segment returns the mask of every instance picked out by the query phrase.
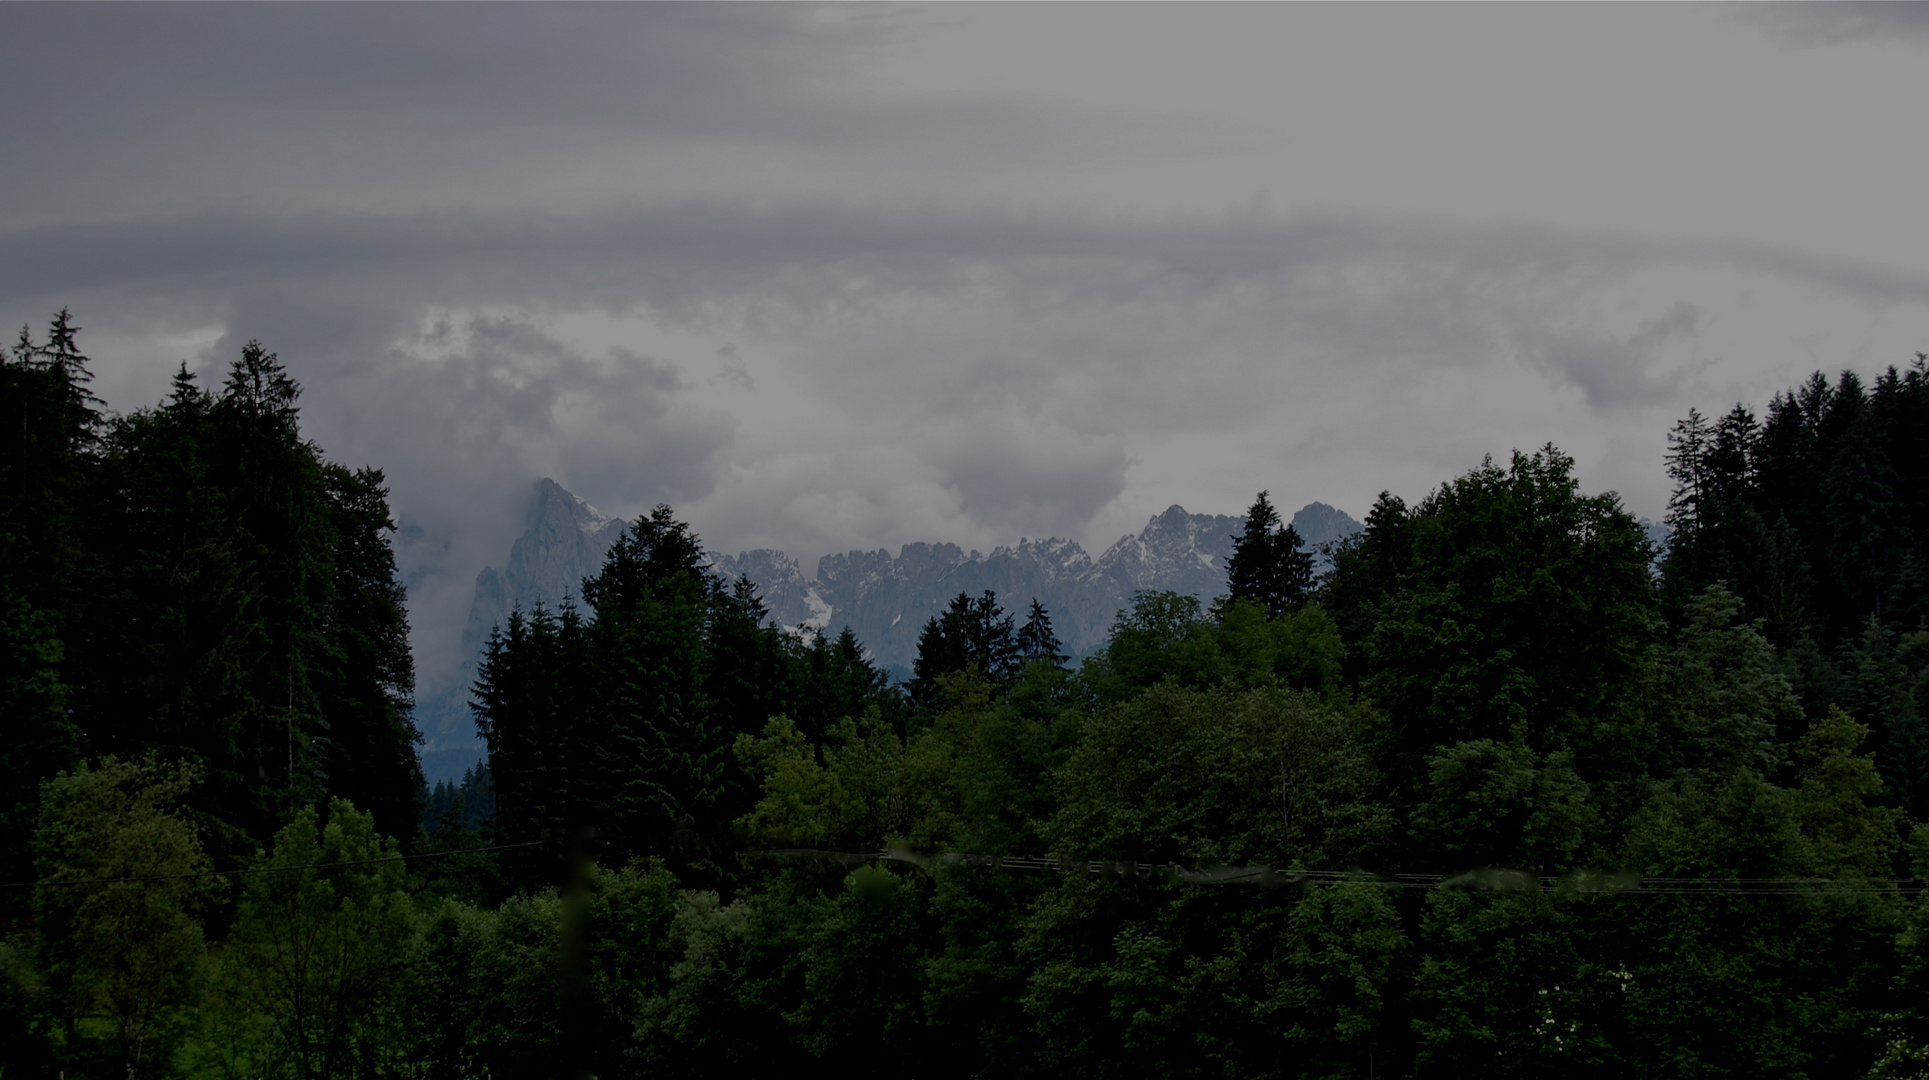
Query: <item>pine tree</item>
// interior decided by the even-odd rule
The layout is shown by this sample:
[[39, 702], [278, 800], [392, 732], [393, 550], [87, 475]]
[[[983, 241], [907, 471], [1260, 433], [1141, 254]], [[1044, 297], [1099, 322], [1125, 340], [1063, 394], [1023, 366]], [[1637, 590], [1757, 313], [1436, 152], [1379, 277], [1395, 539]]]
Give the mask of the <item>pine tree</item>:
[[395, 527], [389, 516], [383, 473], [374, 469], [351, 470], [331, 463], [324, 468], [332, 566], [330, 634], [320, 668], [321, 694], [328, 707], [329, 739], [324, 767], [331, 797], [346, 799], [373, 816], [377, 828], [389, 836], [410, 836], [422, 779], [416, 748], [421, 739], [412, 719], [414, 678], [404, 594], [388, 537]]
[[942, 615], [930, 619], [921, 631], [910, 690], [913, 703], [923, 709], [937, 708], [939, 678], [968, 671], [996, 685], [1006, 683], [1018, 670], [1019, 658], [1012, 617], [1004, 612], [989, 589], [978, 599], [962, 592], [955, 597]]
[[584, 628], [573, 606], [565, 606], [557, 616], [539, 604], [531, 615], [513, 610], [505, 625], [493, 630], [480, 663], [472, 700], [477, 727], [489, 750], [488, 769], [495, 795], [496, 837], [501, 843], [533, 843], [541, 846], [504, 853], [503, 864], [511, 879], [528, 890], [561, 883], [569, 849], [585, 829], [606, 824], [611, 814], [598, 732], [591, 711], [593, 688]]
[[583, 597], [595, 614], [589, 637], [596, 692], [595, 717], [602, 730], [593, 798], [608, 842], [621, 852], [662, 854], [702, 843], [721, 826], [729, 779], [731, 734], [723, 729], [705, 692], [706, 632], [720, 588], [706, 567], [699, 539], [661, 504], [637, 522], [612, 546], [598, 575], [583, 581]]
[[861, 718], [873, 707], [895, 726], [903, 718], [903, 695], [891, 685], [890, 676], [876, 667], [849, 626], [845, 626], [833, 640], [817, 635], [797, 653], [796, 704], [791, 718], [808, 739], [818, 743], [840, 720]]
[[273, 353], [250, 341], [215, 395], [202, 390], [182, 366], [164, 403], [114, 418], [100, 441], [86, 541], [97, 562], [83, 627], [67, 638], [73, 706], [92, 752], [157, 753], [199, 763], [208, 778], [192, 795], [218, 862], [230, 862], [270, 838], [293, 808], [344, 795], [369, 808], [386, 831], [413, 833], [420, 787], [404, 599], [388, 538], [393, 528], [379, 471], [330, 464], [299, 432], [298, 385]]
[[1038, 662], [1063, 671], [1069, 657], [1061, 651], [1062, 645], [1053, 629], [1049, 614], [1034, 596], [1026, 623], [1018, 629], [1015, 640], [1018, 657], [1022, 663]]
[[[703, 676], [704, 698], [719, 736], [733, 745], [739, 735], [759, 735], [772, 715], [788, 714], [794, 705], [793, 666], [786, 647], [791, 644], [779, 628], [763, 625], [768, 612], [749, 577], [740, 575], [728, 591], [713, 590], [705, 635]], [[726, 788], [718, 814], [730, 821], [749, 811], [756, 801], [754, 785], [732, 755], [728, 760]]]
[[[99, 401], [89, 389], [88, 359], [78, 349], [70, 313], [64, 309], [53, 319], [47, 344], [36, 344], [25, 327], [10, 354], [0, 353], [0, 718], [0, 854], [0, 870], [16, 881], [32, 877], [29, 847], [40, 784], [78, 761], [83, 748], [82, 734], [72, 720], [73, 687], [82, 675], [74, 643], [86, 635], [86, 611], [92, 575], [87, 533], [102, 422]], [[0, 903], [18, 910], [25, 896], [0, 897]]]
[[1270, 619], [1303, 606], [1310, 597], [1314, 583], [1312, 554], [1304, 549], [1300, 538], [1292, 525], [1282, 525], [1266, 491], [1261, 491], [1248, 511], [1241, 533], [1234, 537], [1234, 548], [1227, 567], [1230, 600], [1249, 600], [1263, 607]]
[[1706, 418], [1696, 409], [1691, 407], [1687, 417], [1677, 423], [1667, 436], [1666, 470], [1674, 485], [1668, 504], [1668, 511], [1665, 521], [1678, 545], [1694, 535], [1704, 518], [1708, 484], [1705, 476], [1710, 437]]

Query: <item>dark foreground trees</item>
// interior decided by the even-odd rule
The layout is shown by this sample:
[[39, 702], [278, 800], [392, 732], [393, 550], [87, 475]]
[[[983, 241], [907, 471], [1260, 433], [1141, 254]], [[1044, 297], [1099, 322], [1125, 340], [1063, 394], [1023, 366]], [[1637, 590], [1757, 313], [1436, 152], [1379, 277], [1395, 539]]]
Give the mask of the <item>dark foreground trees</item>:
[[[533, 845], [486, 854], [445, 788], [435, 846], [398, 846], [368, 812], [345, 800], [297, 802], [225, 895], [202, 879], [131, 868], [218, 865], [220, 779], [166, 756], [69, 764], [37, 800], [41, 889], [7, 946], [0, 1047], [27, 1074], [329, 1077], [618, 1077], [887, 1070], [909, 1076], [1916, 1076], [1929, 1058], [1929, 901], [1917, 882], [1927, 850], [1914, 805], [1925, 775], [1909, 761], [1924, 627], [1895, 588], [1908, 555], [1870, 549], [1828, 517], [1782, 515], [1808, 575], [1889, 582], [1842, 618], [1818, 614], [1800, 576], [1702, 575], [1733, 516], [1718, 507], [1780, 489], [1765, 463], [1735, 486], [1728, 447], [1780, 462], [1735, 418], [1727, 436], [1682, 434], [1676, 541], [1658, 573], [1644, 532], [1612, 495], [1586, 494], [1554, 448], [1485, 463], [1411, 503], [1386, 495], [1306, 597], [1138, 595], [1099, 651], [1068, 668], [1036, 603], [1020, 626], [991, 596], [962, 596], [930, 627], [913, 700], [887, 685], [851, 635], [798, 637], [768, 626], [753, 591], [710, 576], [692, 531], [662, 507], [625, 536], [574, 607], [518, 613], [492, 641], [476, 696], [491, 748], [495, 842]], [[1920, 495], [1897, 430], [1855, 447], [1850, 406], [1805, 389], [1788, 415], [1817, 416], [1809, 476], [1896, 537]], [[68, 662], [16, 632], [14, 701], [84, 700], [90, 687], [31, 678]]]
[[298, 386], [274, 355], [251, 341], [212, 391], [182, 368], [161, 405], [113, 416], [88, 391], [87, 359], [78, 348], [78, 328], [63, 311], [40, 344], [26, 333], [0, 367], [0, 412], [6, 415], [6, 452], [0, 460], [0, 689], [9, 731], [0, 751], [0, 854], [9, 881], [30, 877], [27, 847], [38, 784], [87, 757], [109, 754], [192, 763], [204, 779], [188, 797], [216, 861], [228, 866], [271, 836], [297, 807], [336, 795], [355, 800], [392, 833], [410, 829], [420, 782], [411, 716], [413, 681], [403, 597], [387, 537], [392, 528], [380, 471], [330, 463], [299, 431]]
[[664, 505], [639, 520], [613, 547], [598, 574], [581, 583], [585, 610], [517, 612], [492, 636], [481, 664], [474, 697], [478, 727], [489, 745], [498, 841], [536, 845], [504, 857], [514, 885], [531, 890], [565, 881], [572, 855], [619, 865], [634, 857], [660, 856], [700, 875], [716, 873], [736, 844], [732, 826], [756, 801], [755, 785], [732, 753], [737, 739], [761, 731], [772, 715], [790, 715], [803, 730], [819, 736], [847, 716], [901, 714], [900, 699], [847, 630], [832, 641], [817, 636], [807, 643], [767, 624], [761, 604], [746, 582], [726, 583], [710, 571], [697, 536]]

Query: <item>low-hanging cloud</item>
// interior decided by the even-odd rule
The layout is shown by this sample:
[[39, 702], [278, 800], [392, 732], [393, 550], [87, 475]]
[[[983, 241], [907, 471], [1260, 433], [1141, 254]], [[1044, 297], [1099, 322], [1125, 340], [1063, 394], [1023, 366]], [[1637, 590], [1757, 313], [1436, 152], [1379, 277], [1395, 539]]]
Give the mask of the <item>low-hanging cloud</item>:
[[690, 382], [669, 362], [620, 348], [594, 354], [561, 340], [532, 318], [498, 314], [457, 314], [355, 303], [350, 296], [250, 296], [230, 313], [233, 330], [206, 350], [199, 367], [213, 379], [233, 359], [242, 338], [259, 338], [277, 353], [303, 386], [303, 430], [334, 458], [383, 467], [401, 522], [397, 559], [409, 584], [418, 652], [431, 678], [451, 668], [476, 569], [499, 561], [522, 527], [528, 485], [543, 475], [627, 506], [700, 499], [714, 489], [736, 428], [730, 417], [687, 401]]
[[1624, 339], [1600, 333], [1558, 333], [1533, 320], [1516, 330], [1517, 344], [1537, 367], [1581, 389], [1591, 407], [1604, 411], [1664, 403], [1676, 397], [1686, 373], [1678, 370], [1655, 374], [1656, 352], [1674, 339], [1694, 334], [1700, 310], [1688, 302], [1677, 302], [1665, 315], [1646, 322]]

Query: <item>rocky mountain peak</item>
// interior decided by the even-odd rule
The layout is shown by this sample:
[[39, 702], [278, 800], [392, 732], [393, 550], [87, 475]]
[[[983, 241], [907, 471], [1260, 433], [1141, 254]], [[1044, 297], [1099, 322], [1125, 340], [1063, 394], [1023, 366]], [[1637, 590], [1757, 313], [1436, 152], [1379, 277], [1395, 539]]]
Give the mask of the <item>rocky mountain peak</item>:
[[[1103, 643], [1115, 619], [1139, 591], [1170, 590], [1209, 600], [1225, 592], [1226, 564], [1243, 517], [1193, 513], [1176, 504], [1151, 518], [1140, 532], [1122, 537], [1096, 558], [1068, 538], [1024, 539], [985, 554], [945, 542], [904, 544], [895, 556], [883, 548], [823, 555], [812, 577], [795, 558], [773, 548], [710, 556], [712, 570], [727, 579], [747, 576], [756, 586], [774, 625], [832, 633], [849, 626], [879, 663], [908, 677], [921, 627], [961, 592], [975, 596], [990, 589], [1006, 610], [1022, 620], [1034, 597], [1045, 606], [1067, 651], [1081, 654]], [[526, 611], [539, 602], [553, 606], [579, 594], [581, 579], [594, 574], [628, 522], [610, 517], [547, 478], [535, 486], [526, 531], [513, 544], [503, 569], [486, 568], [479, 576], [464, 643], [469, 657], [477, 656], [490, 631], [518, 606]], [[424, 701], [417, 714], [431, 745], [423, 760], [435, 773], [456, 775], [479, 755], [466, 707], [466, 686], [474, 671], [473, 658], [464, 674], [463, 691], [445, 701]], [[1359, 530], [1358, 522], [1324, 503], [1310, 503], [1292, 516], [1305, 543], [1314, 547]]]

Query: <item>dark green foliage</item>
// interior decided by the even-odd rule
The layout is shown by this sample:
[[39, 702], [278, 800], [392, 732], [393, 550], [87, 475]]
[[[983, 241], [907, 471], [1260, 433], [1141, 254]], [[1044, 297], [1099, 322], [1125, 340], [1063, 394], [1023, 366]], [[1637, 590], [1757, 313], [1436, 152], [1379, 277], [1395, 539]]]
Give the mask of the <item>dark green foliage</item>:
[[806, 645], [794, 651], [792, 662], [795, 682], [795, 699], [790, 715], [804, 733], [819, 742], [839, 720], [863, 716], [868, 708], [876, 707], [887, 720], [900, 723], [905, 700], [891, 684], [890, 677], [875, 666], [848, 625], [833, 640], [814, 634]]
[[[721, 599], [719, 585], [704, 568], [699, 540], [660, 505], [613, 545], [600, 574], [583, 582], [583, 594], [596, 619], [588, 628], [597, 730], [586, 791], [585, 808], [619, 853], [661, 853], [700, 842], [713, 832], [724, 809], [732, 733], [727, 732], [705, 684], [707, 661], [706, 623]], [[724, 617], [744, 616], [741, 605]]]
[[1312, 553], [1306, 551], [1293, 525], [1281, 525], [1279, 515], [1269, 502], [1268, 493], [1262, 490], [1246, 514], [1242, 531], [1234, 540], [1234, 548], [1227, 567], [1229, 596], [1235, 600], [1250, 600], [1260, 605], [1271, 618], [1303, 606], [1314, 586]]
[[756, 803], [756, 787], [731, 750], [738, 740], [762, 732], [772, 716], [794, 716], [814, 738], [821, 738], [844, 719], [874, 712], [900, 718], [900, 700], [848, 630], [832, 641], [815, 635], [807, 641], [765, 624], [765, 611], [751, 584], [743, 578], [727, 587], [709, 571], [696, 536], [661, 505], [614, 544], [598, 574], [582, 582], [588, 618], [566, 606], [561, 613], [517, 613], [491, 637], [474, 691], [478, 726], [488, 743], [496, 800], [496, 839], [504, 843], [541, 842], [540, 850], [504, 854], [510, 881], [525, 890], [562, 884], [572, 844], [614, 863], [638, 856], [665, 856], [682, 872], [717, 874], [733, 823]]
[[1366, 709], [1322, 703], [1314, 694], [1278, 688], [1189, 690], [1166, 684], [1089, 717], [1059, 779], [1058, 808], [1050, 828], [1050, 845], [1065, 857], [1326, 868], [1371, 859], [1393, 826], [1386, 809], [1371, 800], [1379, 778], [1367, 754], [1376, 720]]
[[226, 883], [203, 875], [209, 867], [195, 828], [179, 805], [198, 779], [191, 765], [164, 765], [151, 756], [135, 762], [108, 757], [47, 782], [34, 841], [39, 885], [33, 890], [39, 960], [60, 1025], [58, 1043], [65, 1066], [88, 1065], [103, 1043], [115, 1047], [120, 1062], [112, 1071], [131, 1077], [140, 1075], [151, 1061], [163, 1061], [192, 995], [203, 952], [203, 931], [198, 919]]
[[[296, 384], [274, 355], [251, 341], [215, 394], [202, 390], [183, 366], [161, 405], [105, 419], [91, 393], [73, 321], [62, 311], [42, 345], [25, 335], [0, 371], [0, 409], [8, 449], [0, 467], [0, 609], [0, 690], [9, 720], [0, 759], [8, 793], [0, 814], [27, 815], [36, 785], [85, 754], [144, 754], [196, 763], [205, 778], [188, 797], [217, 862], [231, 865], [272, 834], [296, 807], [332, 796], [348, 796], [371, 810], [384, 830], [412, 831], [420, 780], [411, 715], [413, 682], [404, 603], [387, 538], [392, 528], [380, 471], [336, 466], [299, 435]], [[3, 845], [10, 878], [22, 868], [17, 840]]]
[[85, 713], [90, 714], [94, 746], [149, 745], [205, 763], [208, 774], [203, 810], [233, 834], [216, 847], [232, 851], [246, 835], [263, 841], [293, 808], [330, 795], [350, 796], [373, 811], [384, 830], [410, 831], [420, 779], [411, 718], [413, 680], [402, 595], [387, 537], [392, 529], [379, 470], [352, 471], [325, 461], [297, 430], [297, 387], [274, 355], [251, 342], [228, 374], [222, 394], [206, 394], [182, 371], [166, 404], [119, 419], [109, 431], [100, 484], [102, 542], [116, 545], [95, 620], [98, 637], [88, 642]]
[[[16, 594], [0, 596], [0, 716], [4, 716], [7, 730], [0, 744], [0, 881], [24, 881], [33, 878], [33, 859], [28, 839], [38, 812], [40, 782], [78, 762], [82, 737], [69, 718], [66, 688], [60, 676], [64, 649], [49, 617], [28, 607], [26, 600]], [[8, 916], [20, 913], [26, 897], [17, 892], [0, 897]]]
[[940, 706], [940, 679], [967, 671], [994, 684], [1001, 684], [1015, 675], [1022, 661], [1011, 615], [1005, 613], [989, 590], [976, 599], [962, 592], [951, 601], [944, 614], [929, 619], [921, 631], [909, 691], [914, 706], [929, 711]]
[[[1904, 370], [1888, 369], [1869, 385], [1849, 371], [1832, 384], [1818, 372], [1791, 392], [1775, 395], [1760, 426], [1740, 405], [1713, 430], [1693, 411], [1671, 435], [1675, 538], [1664, 566], [1663, 592], [1668, 613], [1677, 623], [1691, 618], [1689, 601], [1713, 583], [1723, 584], [1781, 653], [1781, 663], [1806, 711], [1813, 713], [1841, 704], [1874, 728], [1890, 797], [1914, 814], [1929, 812], [1923, 793], [1929, 762], [1919, 691], [1921, 662], [1907, 642], [1926, 625], [1929, 576], [1922, 552], [1929, 525], [1929, 368], [1921, 355]], [[1782, 743], [1795, 737], [1784, 725]]]
[[1048, 612], [1037, 599], [1033, 597], [1026, 622], [1018, 629], [1014, 641], [1020, 663], [1040, 662], [1054, 668], [1063, 669], [1069, 656], [1061, 652], [1062, 644], [1054, 631]]
[[404, 836], [418, 810], [417, 793], [423, 780], [415, 747], [420, 739], [412, 720], [414, 677], [404, 596], [387, 536], [396, 528], [389, 515], [382, 472], [368, 468], [353, 471], [331, 463], [323, 468], [323, 484], [332, 552], [331, 625], [317, 673], [329, 735], [323, 767], [331, 796], [346, 799], [372, 814], [379, 829]]
[[34, 609], [47, 612], [59, 634], [72, 630], [85, 587], [80, 575], [88, 569], [88, 553], [83, 542], [91, 478], [104, 422], [99, 399], [90, 391], [90, 360], [77, 349], [77, 328], [65, 308], [51, 322], [46, 343], [36, 343], [24, 326], [17, 342], [0, 363], [0, 511], [0, 580]]
[[1080, 676], [1101, 701], [1125, 700], [1154, 685], [1202, 688], [1228, 683], [1245, 688], [1280, 684], [1330, 695], [1338, 693], [1345, 647], [1330, 616], [1316, 603], [1269, 620], [1257, 601], [1237, 600], [1219, 606], [1211, 618], [1194, 597], [1164, 591], [1137, 594], [1131, 608], [1118, 614], [1109, 643], [1086, 661]]
[[492, 827], [495, 813], [495, 793], [489, 765], [486, 760], [466, 770], [460, 782], [440, 781], [423, 795], [422, 832], [432, 834], [450, 829], [484, 830]]
[[[1383, 499], [1359, 540], [1338, 553], [1332, 591], [1342, 622], [1363, 628], [1363, 689], [1390, 714], [1388, 768], [1395, 785], [1420, 790], [1440, 748], [1477, 740], [1519, 744], [1541, 755], [1565, 750], [1583, 781], [1628, 783], [1637, 775], [1640, 689], [1659, 631], [1645, 535], [1614, 495], [1582, 496], [1572, 476], [1572, 460], [1550, 446], [1531, 455], [1516, 453], [1505, 470], [1492, 462], [1442, 487], [1411, 511]], [[1369, 585], [1353, 579], [1387, 567], [1393, 578]]]
[[[0, 533], [0, 718], [0, 877], [14, 882], [32, 877], [32, 857], [28, 841], [36, 814], [38, 783], [77, 763], [84, 741], [70, 714], [74, 658], [67, 641], [85, 629], [82, 617], [90, 559], [84, 540], [91, 477], [99, 451], [100, 403], [89, 390], [88, 359], [77, 350], [73, 320], [64, 309], [53, 319], [46, 344], [35, 343], [25, 327], [12, 351], [0, 356]], [[23, 909], [23, 896], [0, 897], [0, 914], [15, 916]]]
[[477, 726], [490, 751], [488, 767], [495, 799], [494, 839], [503, 844], [541, 844], [536, 848], [503, 853], [503, 861], [513, 880], [532, 888], [560, 883], [573, 833], [603, 820], [604, 808], [596, 803], [598, 741], [591, 720], [593, 682], [584, 639], [587, 633], [572, 605], [556, 616], [539, 606], [530, 617], [513, 611], [506, 626], [492, 633], [479, 669], [473, 700]]
[[1409, 512], [1403, 499], [1382, 491], [1367, 515], [1363, 529], [1337, 544], [1330, 553], [1335, 566], [1320, 587], [1320, 601], [1334, 619], [1344, 640], [1355, 644], [1345, 664], [1348, 680], [1356, 683], [1367, 674], [1367, 655], [1356, 646], [1372, 633], [1380, 617], [1407, 578], [1406, 569], [1412, 559], [1408, 534]]
[[[2, 814], [37, 816], [41, 875], [160, 877], [29, 889], [38, 910], [0, 942], [0, 1068], [30, 1076], [620, 1077], [882, 1071], [921, 1077], [1918, 1076], [1929, 1059], [1929, 906], [1897, 877], [1929, 871], [1929, 717], [1922, 483], [1929, 460], [1924, 364], [1865, 383], [1815, 378], [1754, 415], [1689, 416], [1671, 436], [1672, 539], [1658, 582], [1645, 535], [1612, 495], [1584, 495], [1556, 449], [1486, 463], [1412, 505], [1384, 493], [1315, 595], [1263, 492], [1249, 516], [1227, 600], [1138, 594], [1103, 646], [1070, 671], [1041, 604], [1017, 628], [992, 595], [960, 596], [926, 627], [908, 702], [847, 630], [833, 638], [772, 628], [752, 586], [715, 578], [691, 529], [660, 506], [625, 535], [573, 606], [515, 613], [490, 639], [474, 694], [489, 763], [428, 791], [413, 766], [406, 636], [380, 473], [334, 466], [298, 436], [295, 383], [256, 345], [211, 394], [182, 372], [164, 405], [100, 423], [64, 316], [46, 347], [25, 343], [6, 368], [5, 405], [29, 420], [4, 468], [48, 498], [5, 502], [0, 541], [22, 560], [0, 572], [0, 690], [7, 713]], [[225, 909], [202, 866], [255, 868]], [[930, 855], [1056, 856], [1057, 873]], [[132, 745], [153, 758], [82, 760]]]

